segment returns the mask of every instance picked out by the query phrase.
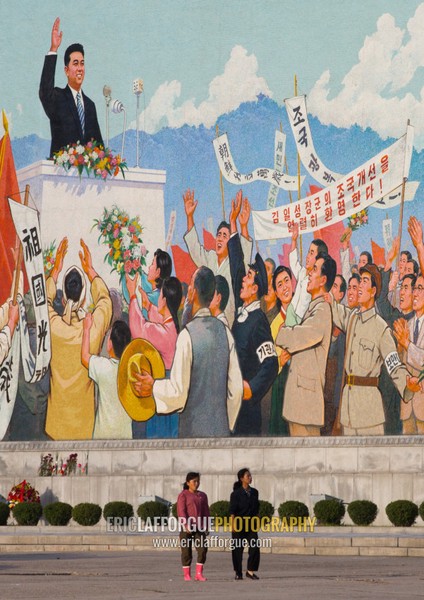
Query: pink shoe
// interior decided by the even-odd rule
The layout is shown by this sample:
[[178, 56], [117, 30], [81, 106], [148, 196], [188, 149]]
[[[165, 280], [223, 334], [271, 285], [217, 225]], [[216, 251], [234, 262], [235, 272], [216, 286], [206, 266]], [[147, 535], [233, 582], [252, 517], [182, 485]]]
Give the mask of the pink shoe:
[[192, 580], [190, 570], [190, 566], [185, 566], [183, 567], [184, 579], [186, 581], [190, 581]]
[[196, 566], [196, 571], [195, 580], [198, 581], [204, 581], [208, 580], [203, 576], [203, 564], [199, 563], [197, 563]]

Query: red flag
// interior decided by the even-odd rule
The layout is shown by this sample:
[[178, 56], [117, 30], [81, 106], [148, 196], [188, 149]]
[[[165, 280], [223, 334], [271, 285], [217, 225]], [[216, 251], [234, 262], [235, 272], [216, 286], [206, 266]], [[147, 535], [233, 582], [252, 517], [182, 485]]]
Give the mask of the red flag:
[[371, 239], [371, 247], [372, 251], [373, 263], [378, 266], [384, 266], [385, 264], [385, 249], [377, 244]]
[[171, 248], [176, 276], [180, 281], [189, 284], [193, 273], [194, 273], [197, 267], [191, 258], [190, 254], [182, 249], [179, 245], [172, 245]]
[[216, 243], [215, 238], [210, 232], [203, 228], [203, 243], [205, 250], [215, 250], [216, 248]]
[[289, 266], [289, 255], [291, 247], [291, 244], [282, 244], [282, 254], [278, 254], [279, 262], [280, 265]]
[[16, 240], [16, 234], [7, 198], [10, 197], [20, 202], [19, 189], [14, 162], [6, 118], [3, 111], [3, 123], [6, 133], [0, 141], [0, 229], [1, 233], [0, 240], [0, 304], [3, 304], [10, 295], [13, 274], [15, 266], [12, 254], [10, 249], [14, 248]]

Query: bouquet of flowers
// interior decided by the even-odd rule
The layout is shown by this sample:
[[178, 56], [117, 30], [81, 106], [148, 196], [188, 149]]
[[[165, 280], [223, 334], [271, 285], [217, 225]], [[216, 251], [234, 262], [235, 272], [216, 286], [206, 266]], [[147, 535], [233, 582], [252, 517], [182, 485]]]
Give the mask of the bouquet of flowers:
[[55, 262], [56, 252], [56, 241], [53, 241], [48, 248], [43, 249], [43, 253], [44, 271], [46, 279], [48, 278], [53, 268]]
[[34, 489], [31, 485], [25, 480], [13, 487], [9, 493], [8, 498], [9, 507], [12, 509], [16, 504], [24, 502], [36, 502], [40, 503], [40, 499], [39, 492]]
[[147, 251], [141, 239], [142, 229], [138, 216], [134, 218], [130, 218], [128, 214], [114, 205], [111, 210], [105, 209], [101, 219], [95, 219], [95, 225], [100, 232], [98, 241], [107, 245], [109, 249], [105, 257], [105, 261], [112, 267], [111, 272], [115, 271], [122, 277], [126, 273], [133, 277], [146, 263], [146, 258]]
[[39, 476], [51, 476], [55, 475], [66, 476], [74, 474], [78, 472], [80, 474], [87, 474], [88, 470], [88, 456], [87, 454], [85, 464], [78, 462], [78, 453], [71, 453], [65, 461], [56, 454], [56, 459], [54, 460], [52, 455], [49, 453], [46, 455], [41, 455], [41, 462], [38, 471]]
[[53, 456], [49, 453], [46, 455], [41, 455], [41, 461], [40, 466], [38, 470], [38, 475], [42, 477], [46, 477], [52, 475], [57, 469], [57, 460], [55, 464], [53, 460]]
[[[353, 231], [357, 230], [360, 227], [368, 224], [368, 209], [366, 208], [359, 212], [351, 215], [348, 219], [347, 227]], [[344, 242], [346, 235], [346, 231], [341, 238], [339, 242]]]
[[96, 178], [100, 178], [105, 180], [108, 176], [115, 177], [121, 172], [124, 178], [124, 169], [128, 168], [126, 162], [119, 154], [114, 156], [111, 150], [99, 145], [93, 140], [84, 146], [78, 142], [67, 146], [54, 153], [53, 157], [55, 165], [62, 166], [67, 172], [73, 167], [77, 168], [80, 178], [84, 170], [89, 177], [92, 172]]

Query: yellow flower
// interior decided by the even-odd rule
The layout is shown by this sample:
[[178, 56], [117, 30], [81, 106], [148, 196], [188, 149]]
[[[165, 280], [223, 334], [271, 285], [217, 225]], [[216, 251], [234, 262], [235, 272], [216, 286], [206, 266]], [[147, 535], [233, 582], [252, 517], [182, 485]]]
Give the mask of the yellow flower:
[[121, 254], [122, 253], [118, 250], [117, 249], [114, 255], [114, 260], [118, 260], [116, 259], [120, 258]]
[[121, 244], [120, 240], [118, 238], [113, 242], [113, 246], [115, 249], [119, 249]]

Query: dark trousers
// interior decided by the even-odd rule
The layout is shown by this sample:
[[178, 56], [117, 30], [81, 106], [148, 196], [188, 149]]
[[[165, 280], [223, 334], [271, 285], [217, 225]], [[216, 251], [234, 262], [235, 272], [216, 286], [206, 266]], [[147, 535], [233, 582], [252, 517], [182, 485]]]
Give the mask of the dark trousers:
[[258, 571], [260, 560], [260, 550], [258, 546], [258, 536], [257, 532], [242, 531], [240, 532], [233, 532], [232, 537], [234, 546], [232, 550], [232, 558], [234, 571], [237, 573], [242, 573], [242, 561], [244, 545], [244, 540], [246, 540], [248, 545], [248, 554], [247, 571]]
[[179, 535], [181, 550], [181, 554], [182, 566], [190, 566], [192, 561], [193, 546], [197, 552], [197, 563], [204, 564], [206, 560], [207, 549], [206, 540], [206, 534], [203, 532], [195, 532], [189, 533], [185, 531], [180, 533]]

